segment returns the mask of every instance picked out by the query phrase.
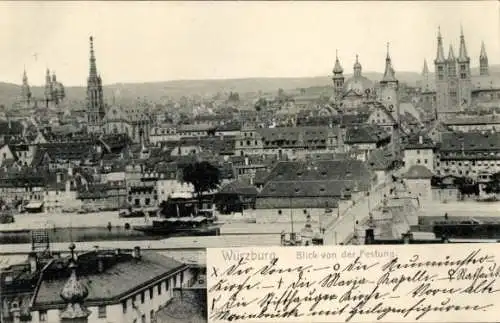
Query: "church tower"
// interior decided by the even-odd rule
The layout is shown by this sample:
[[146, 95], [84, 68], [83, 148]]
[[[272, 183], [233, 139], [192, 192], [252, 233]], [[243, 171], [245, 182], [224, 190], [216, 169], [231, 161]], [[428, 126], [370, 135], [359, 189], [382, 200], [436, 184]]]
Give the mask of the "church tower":
[[454, 54], [453, 47], [450, 43], [448, 56], [447, 61], [448, 87], [448, 104], [451, 109], [455, 109], [459, 106], [458, 95], [458, 88], [457, 65], [457, 60]]
[[399, 120], [399, 100], [398, 96], [399, 84], [398, 80], [396, 78], [394, 70], [389, 52], [389, 44], [387, 44], [387, 53], [385, 63], [385, 69], [383, 77], [380, 83], [380, 100], [383, 104], [391, 113], [395, 120]]
[[447, 111], [449, 106], [448, 101], [448, 91], [447, 62], [444, 55], [443, 43], [440, 28], [438, 28], [437, 45], [437, 52], [436, 57], [434, 61], [435, 68], [436, 100], [436, 107], [438, 116], [440, 112]]
[[396, 77], [389, 51], [389, 43], [387, 43], [387, 51], [385, 63], [385, 69], [383, 77], [380, 83], [380, 101], [390, 112], [395, 121], [392, 131], [392, 142], [393, 156], [395, 157], [399, 156], [400, 150], [400, 133], [399, 124], [400, 116], [399, 93], [399, 82]]
[[49, 104], [52, 100], [52, 95], [53, 89], [52, 82], [49, 69], [47, 68], [46, 72], [45, 81], [44, 97], [45, 101], [45, 106], [49, 108]]
[[31, 104], [31, 97], [32, 95], [28, 81], [26, 70], [24, 70], [23, 75], [21, 93], [21, 103], [23, 108], [29, 108]]
[[362, 74], [362, 67], [359, 61], [359, 57], [356, 53], [356, 60], [353, 66], [353, 71], [354, 77], [360, 77]]
[[470, 57], [468, 56], [464, 37], [463, 30], [461, 27], [460, 44], [459, 55], [457, 60], [459, 69], [458, 71], [459, 75], [458, 80], [458, 97], [459, 103], [461, 107], [468, 107], [471, 103], [471, 97], [472, 87], [470, 67]]
[[86, 100], [87, 106], [88, 128], [89, 132], [95, 133], [101, 131], [101, 124], [105, 114], [105, 111], [103, 98], [102, 81], [100, 76], [97, 72], [96, 61], [94, 53], [93, 41], [93, 37], [91, 35], [90, 40], [90, 63], [89, 76], [87, 82], [87, 96]]
[[75, 246], [72, 242], [70, 246], [71, 257], [69, 261], [70, 276], [63, 288], [60, 294], [61, 298], [66, 302], [66, 308], [60, 312], [60, 323], [88, 323], [88, 318], [91, 313], [84, 305], [84, 301], [88, 295], [88, 288], [81, 282], [80, 282], [77, 276], [77, 261], [74, 252]]
[[333, 71], [333, 78], [332, 76], [334, 91], [334, 98], [337, 103], [340, 100], [343, 93], [344, 81], [345, 79], [343, 73], [343, 69], [341, 65], [338, 57], [338, 53], [336, 54], [336, 58], [335, 65]]
[[481, 49], [479, 58], [480, 66], [480, 76], [487, 76], [489, 75], [488, 66], [488, 59], [485, 47], [484, 40], [481, 45]]

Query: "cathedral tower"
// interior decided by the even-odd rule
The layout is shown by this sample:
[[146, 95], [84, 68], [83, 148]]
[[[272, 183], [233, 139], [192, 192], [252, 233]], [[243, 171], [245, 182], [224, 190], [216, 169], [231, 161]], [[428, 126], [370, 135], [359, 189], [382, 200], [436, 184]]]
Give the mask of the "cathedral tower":
[[353, 71], [354, 77], [360, 77], [362, 74], [362, 67], [360, 63], [359, 62], [359, 57], [360, 56], [356, 55], [356, 60], [353, 67]]
[[47, 68], [46, 72], [45, 81], [44, 97], [45, 101], [45, 106], [48, 107], [50, 102], [52, 101], [52, 97], [53, 89], [52, 82], [49, 69]]
[[471, 97], [472, 87], [470, 67], [470, 59], [467, 53], [466, 45], [462, 28], [461, 29], [460, 40], [460, 44], [459, 55], [457, 60], [459, 69], [458, 72], [458, 97], [459, 103], [461, 107], [468, 107], [471, 103]]
[[481, 49], [479, 58], [480, 66], [480, 76], [487, 76], [489, 75], [488, 66], [488, 59], [484, 43], [484, 40], [481, 45]]
[[453, 109], [457, 109], [459, 105], [458, 96], [458, 88], [457, 65], [457, 60], [454, 54], [453, 47], [450, 43], [448, 58], [447, 59], [448, 88], [448, 104], [449, 108]]
[[441, 112], [447, 111], [449, 107], [448, 100], [448, 91], [447, 62], [444, 55], [443, 43], [440, 28], [438, 28], [437, 45], [437, 52], [436, 57], [434, 61], [435, 68], [435, 72], [436, 96], [436, 105], [437, 115]]
[[87, 99], [86, 97], [88, 124], [88, 128], [89, 132], [95, 133], [101, 131], [101, 124], [105, 114], [105, 110], [103, 97], [102, 82], [100, 75], [99, 76], [97, 72], [96, 61], [94, 53], [93, 42], [93, 38], [91, 35], [90, 40], [90, 63], [89, 76], [87, 82]]
[[382, 103], [390, 112], [395, 121], [392, 131], [392, 141], [393, 157], [399, 157], [400, 151], [400, 133], [399, 124], [400, 116], [399, 93], [399, 82], [396, 77], [389, 51], [389, 43], [387, 43], [387, 53], [385, 61], [385, 69], [383, 77], [380, 83], [380, 100]]
[[23, 75], [21, 93], [21, 103], [23, 108], [29, 108], [31, 103], [31, 99], [32, 95], [28, 81], [26, 70], [24, 70]]
[[341, 65], [338, 57], [338, 53], [336, 54], [336, 58], [335, 65], [333, 71], [333, 78], [332, 76], [334, 91], [334, 97], [335, 101], [336, 101], [340, 100], [343, 92], [344, 82], [344, 80], [343, 69]]

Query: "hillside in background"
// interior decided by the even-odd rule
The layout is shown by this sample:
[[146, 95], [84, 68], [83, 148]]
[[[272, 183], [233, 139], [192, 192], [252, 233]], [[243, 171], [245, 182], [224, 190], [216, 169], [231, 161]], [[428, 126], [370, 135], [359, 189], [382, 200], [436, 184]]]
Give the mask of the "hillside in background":
[[[190, 96], [194, 95], [211, 96], [219, 92], [221, 93], [233, 91], [241, 94], [248, 93], [266, 92], [276, 93], [279, 88], [286, 90], [315, 87], [327, 87], [331, 85], [331, 80], [329, 76], [320, 76], [318, 77], [284, 78], [256, 78], [234, 79], [202, 80], [180, 80], [160, 82], [140, 83], [119, 83], [104, 86], [104, 94], [107, 101], [111, 104], [113, 95], [116, 92], [117, 102], [133, 102], [139, 98], [145, 98], [149, 101], [160, 102], [169, 97], [178, 98], [182, 96]], [[0, 83], [0, 103], [10, 108], [20, 93], [21, 89], [19, 85], [7, 83]], [[66, 87], [66, 94], [69, 101], [81, 102], [85, 101], [86, 89], [83, 85], [79, 87]], [[420, 74], [415, 72], [398, 72], [397, 76], [400, 81], [413, 87], [420, 78]], [[367, 72], [363, 74], [370, 79], [376, 81], [382, 79], [382, 73]], [[43, 97], [43, 87], [31, 87], [34, 96], [39, 98]], [[490, 74], [500, 78], [500, 65], [490, 66]], [[479, 70], [473, 67], [472, 72], [476, 76]], [[351, 76], [346, 74], [346, 78]]]

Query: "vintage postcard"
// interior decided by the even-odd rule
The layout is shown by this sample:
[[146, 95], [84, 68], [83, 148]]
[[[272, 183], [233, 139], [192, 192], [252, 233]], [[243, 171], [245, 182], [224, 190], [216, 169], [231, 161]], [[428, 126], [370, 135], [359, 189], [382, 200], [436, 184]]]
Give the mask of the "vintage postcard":
[[500, 238], [500, 7], [495, 1], [4, 1], [0, 3], [0, 216], [0, 323], [160, 323], [257, 322], [454, 322], [499, 322], [498, 245]]

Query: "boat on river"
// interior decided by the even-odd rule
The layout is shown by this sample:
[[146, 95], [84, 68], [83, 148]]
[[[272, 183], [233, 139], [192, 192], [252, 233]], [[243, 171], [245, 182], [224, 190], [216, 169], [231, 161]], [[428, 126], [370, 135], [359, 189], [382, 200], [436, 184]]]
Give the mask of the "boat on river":
[[189, 216], [187, 217], [170, 217], [159, 220], [153, 220], [151, 225], [139, 226], [135, 226], [134, 230], [140, 231], [148, 234], [157, 235], [190, 235], [194, 236], [198, 235], [200, 236], [219, 235], [220, 231], [220, 225], [214, 224], [214, 217], [198, 216]]

